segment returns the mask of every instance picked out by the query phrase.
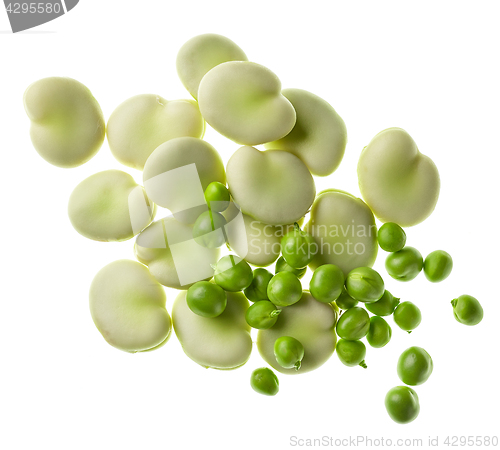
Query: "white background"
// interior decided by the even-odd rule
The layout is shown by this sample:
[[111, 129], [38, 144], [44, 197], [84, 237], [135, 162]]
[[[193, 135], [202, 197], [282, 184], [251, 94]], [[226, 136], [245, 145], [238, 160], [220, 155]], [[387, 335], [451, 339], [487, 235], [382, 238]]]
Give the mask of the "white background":
[[[127, 449], [240, 448], [284, 449], [290, 447], [290, 437], [307, 438], [363, 436], [374, 438], [421, 438], [426, 446], [428, 436], [473, 435], [498, 435], [498, 364], [499, 270], [498, 220], [500, 92], [498, 2], [320, 1], [111, 1], [83, 0], [73, 11], [53, 22], [21, 34], [11, 35], [6, 14], [0, 10], [0, 150], [1, 216], [0, 401], [0, 449]], [[280, 393], [271, 399], [257, 394], [249, 387], [250, 372], [264, 364], [256, 350], [243, 368], [226, 372], [202, 369], [185, 356], [175, 336], [159, 351], [133, 355], [109, 347], [93, 325], [88, 308], [88, 287], [97, 270], [117, 258], [133, 258], [133, 241], [103, 244], [85, 239], [72, 229], [66, 211], [68, 197], [76, 184], [94, 172], [111, 168], [126, 170], [141, 182], [140, 172], [120, 166], [111, 155], [106, 143], [96, 157], [77, 169], [61, 169], [48, 164], [34, 151], [28, 135], [29, 123], [22, 106], [22, 93], [31, 82], [46, 76], [71, 76], [87, 85], [101, 104], [106, 119], [119, 103], [135, 94], [156, 93], [168, 99], [190, 98], [175, 74], [175, 57], [180, 46], [192, 36], [207, 32], [221, 33], [235, 41], [252, 60], [270, 67], [281, 79], [283, 86], [307, 89], [329, 101], [346, 122], [349, 140], [343, 164], [332, 176], [317, 180], [317, 190], [334, 187], [359, 195], [355, 167], [361, 150], [381, 129], [396, 126], [406, 129], [439, 169], [443, 186], [437, 208], [428, 221], [407, 230], [408, 243], [425, 254], [440, 248], [452, 254], [456, 268], [443, 284], [430, 284], [421, 273], [413, 283], [399, 283], [386, 275], [382, 250], [375, 266], [394, 295], [415, 302], [423, 312], [423, 324], [409, 336], [393, 324], [393, 339], [385, 349], [368, 348], [367, 369], [344, 367], [335, 355], [317, 371], [299, 376], [280, 376]], [[416, 388], [422, 408], [418, 420], [404, 426], [393, 423], [384, 411], [384, 397], [389, 388], [401, 384], [395, 371], [398, 354], [411, 345], [423, 346], [433, 357], [435, 370], [428, 382]], [[466, 327], [454, 321], [450, 300], [466, 292], [480, 299], [486, 315], [480, 326]], [[205, 137], [227, 160], [237, 146], [209, 129]], [[176, 292], [168, 289], [167, 308], [171, 308]]]

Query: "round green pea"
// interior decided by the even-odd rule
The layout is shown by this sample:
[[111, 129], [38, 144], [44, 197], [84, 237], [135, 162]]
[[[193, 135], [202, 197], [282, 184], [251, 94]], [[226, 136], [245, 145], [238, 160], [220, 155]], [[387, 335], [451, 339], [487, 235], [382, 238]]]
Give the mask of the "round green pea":
[[253, 279], [251, 283], [248, 287], [244, 289], [244, 293], [246, 297], [250, 300], [254, 302], [262, 300], [268, 300], [267, 291], [267, 287], [274, 274], [263, 268], [258, 268], [253, 271]]
[[269, 282], [267, 289], [267, 294], [270, 301], [274, 304], [282, 307], [291, 305], [299, 301], [302, 295], [302, 287], [298, 278], [291, 272], [284, 271], [276, 274]]
[[343, 310], [347, 310], [357, 305], [358, 301], [354, 299], [349, 295], [344, 287], [341, 294], [335, 301], [336, 305], [341, 309]]
[[419, 308], [411, 302], [407, 301], [399, 304], [394, 312], [394, 321], [401, 329], [410, 333], [421, 323], [421, 313]]
[[397, 365], [397, 373], [402, 382], [408, 385], [414, 386], [423, 384], [431, 376], [433, 369], [433, 362], [431, 357], [423, 348], [414, 346], [407, 349], [399, 357]]
[[381, 348], [385, 346], [390, 340], [392, 335], [392, 330], [388, 323], [381, 317], [377, 316], [370, 317], [370, 327], [368, 332], [366, 336], [367, 341], [371, 347], [377, 348]]
[[419, 401], [417, 393], [412, 389], [406, 386], [398, 386], [389, 390], [385, 398], [385, 407], [390, 417], [396, 422], [400, 424], [406, 424], [411, 422], [416, 419], [419, 413], [420, 409]]
[[368, 313], [363, 308], [357, 307], [353, 307], [344, 312], [340, 317], [337, 323], [336, 330], [338, 336], [347, 340], [359, 340], [367, 335], [370, 325], [370, 319]]
[[326, 303], [330, 303], [336, 300], [341, 294], [344, 287], [344, 276], [341, 269], [335, 265], [331, 264], [326, 264], [319, 266], [314, 272], [309, 287], [310, 292], [316, 300]]
[[388, 252], [395, 252], [399, 251], [403, 249], [406, 243], [406, 235], [404, 231], [398, 224], [391, 222], [387, 222], [380, 227], [377, 234], [377, 239], [380, 247], [384, 250]]
[[455, 319], [459, 322], [463, 324], [471, 326], [476, 325], [482, 321], [483, 317], [483, 309], [481, 305], [477, 299], [469, 295], [462, 295], [457, 298], [451, 301], [453, 307], [453, 311]]
[[279, 391], [279, 382], [278, 378], [274, 372], [270, 368], [263, 367], [254, 370], [251, 375], [250, 382], [251, 387], [258, 393], [269, 396], [275, 396]]
[[225, 211], [228, 207], [230, 202], [230, 193], [226, 186], [220, 182], [214, 181], [209, 184], [206, 189], [204, 194], [206, 202], [210, 210], [217, 212], [221, 212]]
[[377, 301], [381, 298], [385, 291], [384, 282], [380, 275], [374, 270], [368, 267], [359, 267], [349, 272], [346, 278], [345, 286], [350, 296], [356, 300], [364, 303], [368, 303]]
[[216, 248], [222, 246], [226, 241], [224, 226], [227, 224], [226, 219], [220, 213], [209, 210], [202, 213], [195, 222], [193, 228], [193, 235], [195, 242], [204, 247], [209, 248]]
[[241, 258], [235, 255], [227, 255], [220, 259], [216, 264], [214, 278], [215, 283], [227, 291], [232, 292], [240, 291], [248, 287], [251, 283], [253, 279], [253, 274], [252, 270], [247, 262]]
[[204, 317], [217, 317], [225, 310], [227, 303], [226, 293], [220, 286], [206, 281], [200, 281], [195, 283], [187, 290], [186, 297], [186, 301], [188, 306], [194, 313]]
[[388, 273], [391, 277], [400, 281], [409, 281], [414, 279], [419, 274], [423, 267], [423, 258], [419, 251], [412, 247], [406, 247], [401, 250], [388, 255], [385, 262], [385, 266]]
[[362, 341], [356, 340], [350, 340], [340, 339], [337, 343], [336, 349], [337, 355], [340, 361], [345, 365], [351, 367], [358, 366], [358, 365], [364, 368], [368, 368], [364, 360], [366, 353], [366, 348]]
[[275, 341], [274, 348], [274, 354], [278, 363], [281, 366], [286, 369], [292, 369], [299, 370], [301, 366], [301, 362], [304, 356], [304, 348], [301, 342], [294, 338], [289, 336], [282, 336]]
[[434, 282], [440, 282], [446, 279], [450, 274], [452, 270], [453, 266], [453, 261], [451, 256], [446, 252], [442, 250], [437, 250], [432, 252], [425, 258], [423, 270], [426, 277], [429, 281]]
[[299, 225], [295, 222], [294, 229], [283, 236], [281, 240], [281, 248], [282, 254], [286, 262], [292, 267], [298, 269], [306, 267], [313, 259], [317, 252], [318, 246], [312, 235], [300, 229]]
[[290, 272], [297, 276], [299, 279], [303, 277], [307, 271], [307, 266], [303, 268], [299, 269], [296, 269], [292, 267], [287, 263], [283, 257], [284, 256], [280, 256], [277, 261], [276, 264], [275, 269], [275, 273], [283, 272], [285, 271]]
[[399, 304], [400, 303], [400, 299], [393, 296], [389, 291], [385, 290], [384, 294], [378, 301], [371, 303], [365, 304], [366, 309], [377, 316], [387, 316], [391, 315]]
[[276, 306], [267, 300], [261, 300], [256, 302], [247, 309], [245, 317], [248, 324], [252, 327], [258, 329], [268, 329], [272, 327], [276, 322], [281, 311], [282, 310], [277, 309]]

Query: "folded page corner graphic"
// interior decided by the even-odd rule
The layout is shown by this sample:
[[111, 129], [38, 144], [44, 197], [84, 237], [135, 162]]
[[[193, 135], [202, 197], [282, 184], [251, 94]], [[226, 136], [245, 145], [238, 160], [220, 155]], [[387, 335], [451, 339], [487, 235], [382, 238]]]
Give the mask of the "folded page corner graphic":
[[75, 7], [79, 2], [79, 0], [48, 0], [25, 3], [14, 2], [11, 0], [4, 0], [6, 10], [13, 33], [23, 31], [43, 24], [53, 20], [63, 15]]

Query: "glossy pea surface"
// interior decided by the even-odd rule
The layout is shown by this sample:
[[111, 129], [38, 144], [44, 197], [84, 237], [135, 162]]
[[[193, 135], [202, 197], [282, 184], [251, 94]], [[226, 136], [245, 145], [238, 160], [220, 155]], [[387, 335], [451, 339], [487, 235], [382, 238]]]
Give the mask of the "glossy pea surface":
[[302, 287], [300, 281], [293, 273], [284, 271], [286, 272], [280, 272], [273, 277], [270, 281], [267, 288], [268, 299], [274, 304], [278, 306], [289, 306], [299, 301], [302, 295]]
[[395, 297], [387, 290], [385, 290], [384, 294], [378, 301], [371, 303], [365, 304], [366, 309], [372, 313], [378, 316], [387, 316], [391, 315], [399, 304], [401, 299]]
[[224, 229], [224, 227], [227, 223], [225, 218], [220, 213], [209, 210], [202, 213], [195, 222], [193, 228], [193, 235], [195, 242], [204, 247], [209, 248], [217, 248], [222, 246], [226, 240]]
[[258, 268], [253, 271], [253, 279], [251, 283], [248, 287], [244, 289], [244, 293], [246, 297], [250, 300], [254, 302], [262, 300], [268, 300], [267, 289], [269, 282], [274, 275], [267, 270], [263, 268]]
[[424, 273], [427, 279], [432, 282], [440, 282], [446, 279], [450, 274], [452, 270], [453, 266], [453, 261], [451, 255], [446, 252], [442, 250], [437, 250], [432, 252], [425, 258], [424, 265]]
[[325, 264], [318, 267], [314, 272], [309, 287], [310, 292], [316, 300], [326, 303], [330, 303], [336, 300], [341, 294], [344, 287], [344, 276], [342, 271], [338, 266], [331, 264]]
[[383, 225], [379, 228], [377, 235], [377, 239], [380, 247], [384, 250], [388, 252], [395, 252], [399, 251], [403, 249], [406, 243], [406, 234], [402, 228], [397, 224], [393, 222], [388, 222]]
[[412, 247], [406, 247], [401, 250], [388, 255], [385, 262], [385, 266], [388, 273], [391, 277], [400, 281], [409, 281], [414, 279], [421, 271], [423, 267], [423, 258], [419, 251]]
[[419, 326], [418, 325], [421, 323], [421, 313], [419, 308], [411, 302], [407, 301], [399, 304], [394, 313], [394, 320], [396, 323], [402, 330], [410, 332]]
[[392, 334], [392, 330], [388, 323], [381, 317], [377, 316], [370, 317], [370, 327], [368, 332], [366, 336], [367, 341], [371, 347], [377, 348], [381, 348], [385, 346], [390, 341]]
[[245, 317], [248, 324], [252, 327], [258, 329], [268, 329], [272, 327], [276, 322], [281, 311], [282, 310], [277, 309], [276, 306], [267, 300], [262, 300], [256, 302], [248, 308]]
[[376, 271], [368, 267], [359, 267], [349, 272], [346, 278], [345, 286], [350, 296], [359, 301], [365, 303], [375, 302], [381, 298], [385, 291], [384, 281]]
[[343, 310], [347, 310], [357, 305], [358, 301], [352, 298], [348, 293], [344, 287], [341, 294], [340, 295], [335, 301], [335, 302], [339, 308]]
[[251, 375], [250, 382], [252, 389], [258, 393], [269, 396], [275, 396], [279, 391], [279, 382], [278, 378], [274, 372], [271, 369], [263, 367], [265, 368], [259, 368], [253, 371]]
[[206, 281], [199, 281], [191, 286], [187, 291], [186, 297], [187, 305], [194, 313], [204, 317], [217, 317], [225, 310], [227, 303], [226, 293], [221, 287], [213, 283]]
[[281, 366], [286, 369], [295, 369], [296, 371], [300, 369], [302, 360], [305, 353], [302, 343], [296, 339], [290, 336], [282, 336], [275, 341], [274, 348], [274, 354], [278, 363]]
[[431, 356], [423, 348], [414, 346], [407, 349], [399, 357], [397, 365], [397, 373], [402, 382], [408, 385], [414, 386], [422, 384], [429, 378], [433, 370], [433, 362]]
[[292, 267], [287, 263], [283, 257], [284, 256], [280, 256], [276, 262], [275, 271], [276, 274], [280, 272], [284, 272], [285, 271], [290, 272], [297, 276], [299, 279], [303, 277], [307, 271], [307, 267], [299, 268], [301, 269], [296, 269]]
[[475, 298], [469, 295], [462, 295], [451, 302], [453, 309], [454, 316], [457, 321], [463, 324], [471, 326], [476, 325], [482, 321], [483, 317], [483, 309], [479, 301]]
[[363, 308], [357, 307], [353, 307], [344, 312], [339, 319], [336, 327], [336, 331], [339, 337], [348, 340], [358, 340], [364, 337], [368, 332], [370, 325], [370, 319], [368, 313]]
[[385, 398], [385, 407], [391, 419], [398, 423], [403, 424], [409, 423], [416, 419], [420, 410], [419, 399], [417, 393], [412, 389], [406, 386], [397, 386], [388, 391]]
[[292, 267], [296, 269], [300, 269], [306, 267], [312, 260], [316, 254], [318, 246], [313, 237], [308, 233], [300, 229], [299, 225], [295, 222], [294, 229], [287, 233], [281, 240], [281, 246], [282, 254], [286, 262]]
[[217, 181], [214, 181], [209, 184], [204, 192], [205, 200], [207, 204], [211, 211], [217, 212], [221, 212], [225, 211], [228, 207], [230, 202], [230, 195], [229, 191], [225, 185]]
[[240, 291], [248, 287], [251, 283], [253, 279], [253, 273], [248, 263], [241, 258], [235, 255], [227, 255], [220, 259], [216, 265], [214, 279], [215, 283], [227, 291], [233, 292]]
[[351, 341], [351, 340], [340, 339], [337, 344], [336, 348], [336, 352], [339, 359], [344, 365], [351, 367], [358, 366], [358, 365], [364, 368], [368, 368], [364, 360], [366, 353], [366, 348], [363, 342], [356, 340]]

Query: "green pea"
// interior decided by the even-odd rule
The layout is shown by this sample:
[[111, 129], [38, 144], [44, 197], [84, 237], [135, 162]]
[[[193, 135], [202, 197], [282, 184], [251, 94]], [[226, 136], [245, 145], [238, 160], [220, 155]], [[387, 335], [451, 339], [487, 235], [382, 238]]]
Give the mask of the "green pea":
[[286, 262], [292, 267], [298, 269], [306, 267], [312, 260], [316, 254], [318, 249], [318, 245], [310, 234], [301, 230], [299, 225], [295, 222], [294, 229], [286, 234], [281, 241], [281, 248], [282, 254]]
[[234, 292], [242, 290], [249, 286], [253, 279], [253, 274], [252, 270], [246, 261], [235, 255], [227, 255], [219, 260], [215, 267], [214, 282], [227, 291]]
[[256, 302], [248, 308], [245, 317], [248, 324], [252, 327], [258, 329], [268, 329], [272, 327], [276, 322], [281, 311], [282, 310], [277, 309], [274, 304], [267, 300], [261, 300]]
[[225, 211], [228, 207], [230, 202], [230, 195], [229, 191], [224, 184], [214, 181], [209, 184], [206, 189], [204, 194], [206, 202], [210, 210], [217, 212], [221, 212]]
[[406, 243], [406, 235], [403, 229], [397, 224], [393, 222], [387, 222], [380, 227], [377, 234], [377, 239], [380, 247], [384, 250], [388, 252], [395, 252], [399, 251], [403, 249]]
[[481, 305], [477, 299], [469, 295], [462, 295], [452, 301], [453, 311], [455, 319], [459, 322], [463, 324], [471, 326], [476, 325], [482, 321], [483, 317], [483, 309]]
[[370, 327], [366, 337], [368, 342], [372, 347], [377, 348], [381, 348], [385, 346], [390, 340], [392, 335], [392, 330], [388, 323], [382, 318], [378, 316], [374, 316], [370, 318]]
[[285, 271], [290, 272], [297, 276], [299, 279], [303, 277], [307, 271], [307, 266], [300, 269], [296, 269], [292, 267], [287, 263], [283, 257], [284, 256], [280, 256], [276, 262], [275, 271], [276, 274], [280, 272], [284, 272]]
[[385, 401], [385, 407], [390, 417], [396, 422], [402, 424], [410, 423], [418, 416], [420, 409], [419, 401], [417, 393], [412, 389], [406, 386], [398, 386], [393, 388], [386, 394]]
[[423, 258], [419, 251], [412, 247], [406, 247], [401, 250], [388, 255], [385, 262], [385, 266], [388, 273], [391, 277], [400, 281], [409, 281], [414, 279], [419, 274], [423, 267]]
[[268, 300], [267, 291], [267, 287], [269, 283], [273, 276], [270, 272], [263, 268], [258, 268], [253, 271], [253, 279], [251, 283], [248, 287], [244, 289], [244, 293], [247, 298], [253, 302], [261, 300]]
[[297, 372], [301, 366], [301, 362], [304, 356], [304, 348], [301, 342], [294, 338], [289, 336], [282, 336], [275, 341], [274, 348], [274, 354], [278, 363], [281, 366], [286, 369], [295, 369]]
[[364, 337], [368, 332], [370, 325], [370, 319], [368, 313], [363, 308], [357, 307], [353, 307], [343, 313], [337, 323], [336, 330], [339, 337], [348, 340], [358, 340]]
[[374, 270], [368, 267], [359, 267], [349, 272], [346, 278], [345, 286], [350, 296], [359, 301], [365, 303], [375, 302], [381, 298], [385, 291], [384, 282], [380, 275]]
[[431, 357], [423, 348], [414, 346], [407, 349], [399, 357], [397, 365], [397, 373], [402, 382], [408, 385], [414, 386], [423, 384], [431, 376], [433, 369], [433, 362]]
[[425, 259], [424, 264], [424, 273], [427, 279], [432, 282], [440, 282], [446, 279], [450, 274], [452, 270], [453, 266], [453, 261], [451, 255], [444, 251], [440, 250], [432, 251]]
[[354, 299], [349, 295], [344, 287], [341, 294], [335, 301], [335, 302], [339, 308], [343, 310], [347, 310], [357, 305], [358, 301]]
[[196, 314], [205, 317], [217, 317], [225, 310], [227, 303], [226, 293], [220, 286], [206, 281], [199, 281], [191, 286], [187, 291], [186, 299], [188, 307]]
[[387, 316], [391, 315], [399, 304], [400, 303], [400, 299], [393, 296], [390, 292], [386, 290], [380, 300], [370, 303], [365, 304], [366, 309], [372, 313], [378, 316]]
[[278, 272], [269, 282], [267, 290], [267, 294], [270, 301], [277, 306], [289, 306], [299, 301], [302, 295], [302, 287], [298, 278], [290, 272]]
[[337, 344], [336, 349], [337, 355], [340, 361], [345, 365], [351, 367], [358, 366], [358, 365], [364, 368], [368, 368], [364, 360], [366, 353], [366, 348], [362, 341], [356, 340], [350, 340], [340, 339]]
[[421, 313], [419, 308], [411, 302], [407, 301], [399, 304], [394, 312], [394, 320], [397, 325], [403, 330], [409, 333], [413, 330], [418, 327], [421, 322]]
[[338, 267], [332, 264], [326, 264], [319, 266], [314, 272], [309, 287], [310, 292], [316, 300], [326, 303], [330, 303], [336, 300], [341, 294], [344, 287], [344, 276], [342, 270]]
[[204, 247], [209, 248], [217, 248], [223, 245], [226, 241], [224, 227], [227, 223], [225, 218], [220, 213], [209, 210], [200, 214], [193, 227], [193, 235], [195, 242]]
[[252, 372], [250, 380], [251, 387], [258, 393], [265, 395], [272, 396], [276, 395], [279, 391], [279, 381], [275, 373], [269, 368], [264, 367], [256, 369]]

